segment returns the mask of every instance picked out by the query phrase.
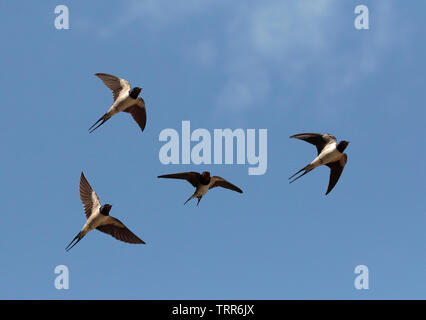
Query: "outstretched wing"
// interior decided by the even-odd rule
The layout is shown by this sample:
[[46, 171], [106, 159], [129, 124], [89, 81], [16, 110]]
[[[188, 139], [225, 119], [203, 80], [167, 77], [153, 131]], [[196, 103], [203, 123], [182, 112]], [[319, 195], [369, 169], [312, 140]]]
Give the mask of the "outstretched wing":
[[100, 231], [108, 234], [112, 236], [118, 240], [128, 243], [137, 244], [145, 244], [145, 242], [138, 237], [132, 232], [119, 220], [110, 216], [108, 218], [108, 223], [97, 227], [96, 229]]
[[221, 187], [225, 188], [241, 193], [243, 193], [243, 191], [239, 188], [226, 180], [223, 178], [218, 176], [214, 176], [210, 179], [212, 179], [212, 184], [210, 188], [210, 189], [216, 187]]
[[318, 154], [320, 154], [323, 149], [328, 143], [337, 141], [336, 140], [336, 139], [333, 135], [329, 134], [308, 133], [300, 133], [302, 134], [297, 134], [290, 137], [290, 138], [294, 138], [306, 141], [307, 142], [316, 146]]
[[81, 174], [79, 190], [80, 192], [80, 198], [83, 204], [85, 213], [86, 214], [86, 218], [89, 218], [93, 212], [97, 211], [100, 207], [100, 203], [99, 198], [88, 182], [83, 172]]
[[144, 100], [141, 98], [139, 98], [135, 101], [137, 102], [123, 111], [130, 113], [141, 129], [143, 131], [146, 125], [146, 110]]
[[326, 194], [327, 195], [334, 187], [337, 183], [342, 173], [347, 161], [347, 154], [344, 153], [341, 159], [337, 161], [326, 164], [330, 169], [330, 176], [328, 188]]
[[130, 89], [130, 85], [128, 81], [124, 79], [117, 77], [113, 75], [102, 73], [97, 73], [94, 75], [101, 79], [104, 84], [112, 91], [114, 101], [118, 98], [120, 94], [124, 92], [128, 92]]
[[195, 187], [196, 187], [199, 185], [201, 176], [198, 172], [185, 172], [181, 173], [169, 174], [158, 176], [158, 178], [163, 178], [182, 179], [186, 180], [190, 183]]

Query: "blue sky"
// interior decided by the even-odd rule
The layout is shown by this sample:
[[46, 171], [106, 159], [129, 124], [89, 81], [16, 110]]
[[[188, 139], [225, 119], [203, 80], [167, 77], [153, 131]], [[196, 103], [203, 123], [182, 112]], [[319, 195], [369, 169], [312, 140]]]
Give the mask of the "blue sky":
[[[390, 1], [233, 1], [188, 1], [179, 3], [175, 1], [123, 1], [114, 3], [56, 1], [30, 2], [4, 1], [0, 2], [1, 67], [0, 80], [3, 109], [0, 125], [3, 155], [1, 160], [2, 230], [0, 237], [0, 299], [425, 299], [425, 109], [425, 35], [423, 2]], [[157, 156], [161, 147], [158, 134], [165, 128], [180, 130], [182, 120], [191, 120], [191, 129], [268, 129], [268, 171], [262, 176], [248, 176], [248, 165], [162, 165]], [[77, 187], [82, 170], [102, 201], [113, 204], [112, 214], [148, 243], [144, 246], [128, 245], [94, 230], [67, 254], [63, 249], [86, 222]], [[299, 132], [328, 132], [352, 143], [347, 147], [348, 163], [336, 188], [326, 197], [329, 168], [319, 168], [289, 186], [287, 178], [314, 158], [315, 147], [287, 137]], [[127, 114], [119, 114], [91, 135], [86, 131], [112, 104], [111, 92], [93, 75], [97, 72], [112, 73], [143, 87], [142, 95], [147, 105], [148, 123], [143, 134]], [[223, 176], [244, 190], [243, 195], [222, 189], [212, 189], [196, 208], [195, 201], [182, 205], [194, 190], [187, 182], [156, 179], [157, 175], [192, 170]], [[370, 30], [354, 29], [354, 7], [360, 3], [369, 6]], [[56, 30], [54, 8], [60, 4], [69, 5], [70, 30]], [[55, 266], [68, 265], [70, 276], [70, 290], [55, 290]], [[369, 267], [369, 290], [354, 289], [355, 267], [362, 264]]]

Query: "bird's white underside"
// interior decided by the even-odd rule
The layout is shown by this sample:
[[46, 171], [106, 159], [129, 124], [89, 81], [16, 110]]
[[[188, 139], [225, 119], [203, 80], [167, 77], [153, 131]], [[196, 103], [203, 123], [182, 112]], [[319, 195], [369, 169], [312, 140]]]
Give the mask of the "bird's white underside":
[[343, 153], [339, 152], [336, 147], [338, 147], [337, 146], [336, 142], [333, 142], [324, 147], [324, 148], [321, 152], [311, 163], [313, 166], [315, 168], [321, 165], [323, 165], [340, 160], [344, 159]]
[[214, 181], [209, 181], [211, 182], [207, 185], [201, 185], [198, 189], [196, 193], [196, 196], [204, 196], [206, 194], [213, 182]]

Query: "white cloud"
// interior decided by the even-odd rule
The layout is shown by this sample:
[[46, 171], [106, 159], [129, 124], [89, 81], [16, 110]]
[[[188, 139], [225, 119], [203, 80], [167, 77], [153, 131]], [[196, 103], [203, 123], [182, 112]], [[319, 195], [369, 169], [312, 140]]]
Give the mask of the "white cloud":
[[305, 50], [310, 49], [321, 50], [325, 44], [325, 31], [327, 24], [325, 21], [327, 15], [333, 8], [330, 4], [331, 0], [318, 0], [314, 2], [310, 1], [300, 1], [294, 2], [277, 1], [262, 3], [258, 3], [248, 10], [243, 9], [233, 26], [230, 35], [233, 39], [246, 34], [246, 45], [261, 55], [267, 58], [282, 60], [300, 50]]
[[164, 29], [175, 23], [195, 14], [201, 14], [204, 12], [214, 4], [214, 0], [204, 0], [202, 1], [196, 0], [174, 1], [166, 0], [131, 0], [124, 2], [123, 11], [116, 14], [119, 18], [111, 23], [107, 26], [103, 26], [98, 29], [98, 35], [108, 38], [115, 35], [128, 25], [134, 23], [141, 23], [145, 26], [154, 29]]
[[328, 25], [325, 20], [333, 9], [330, 0], [315, 1], [298, 1], [288, 2], [282, 1], [258, 2], [251, 6], [241, 5], [235, 17], [228, 26], [226, 50], [226, 64], [228, 80], [218, 98], [217, 106], [222, 106], [226, 103], [229, 108], [233, 106], [237, 110], [254, 106], [262, 101], [270, 91], [271, 73], [274, 73], [274, 66], [278, 63], [282, 65], [289, 83], [298, 75], [301, 75], [313, 60], [322, 55], [327, 45], [326, 36]]
[[177, 20], [196, 13], [200, 13], [204, 11], [213, 3], [212, 0], [206, 0], [202, 1], [196, 0], [187, 0], [183, 2], [163, 0], [147, 0], [141, 1], [133, 0], [127, 8], [124, 14], [126, 20], [129, 19], [144, 19], [149, 24], [154, 24], [157, 26], [164, 26], [173, 23]]
[[[329, 105], [330, 96], [347, 89], [357, 82], [361, 82], [373, 73], [377, 72], [383, 65], [383, 58], [395, 45], [392, 38], [400, 29], [392, 25], [392, 3], [383, 1], [375, 3], [370, 12], [370, 30], [356, 31], [353, 25], [355, 17], [352, 6], [330, 0], [305, 1], [279, 1], [257, 2], [252, 5], [242, 5], [228, 26], [226, 52], [226, 64], [228, 80], [218, 98], [217, 104], [220, 108], [228, 100], [229, 107], [234, 104], [236, 110], [253, 107], [266, 99], [270, 91], [269, 87], [272, 82], [279, 82], [290, 90], [295, 89], [314, 95], [314, 99]], [[315, 88], [306, 87], [307, 81], [315, 73], [322, 78]], [[351, 42], [347, 39], [355, 39], [356, 42]], [[235, 68], [235, 62], [240, 66]], [[251, 75], [249, 71], [255, 71]]]
[[[370, 15], [374, 12], [374, 19], [370, 17], [370, 30], [354, 31], [353, 21], [355, 15], [351, 6], [346, 3], [332, 0], [256, 1], [241, 1], [235, 2], [207, 0], [188, 0], [184, 2], [160, 0], [147, 0], [143, 1], [129, 1], [116, 22], [106, 29], [100, 30], [104, 37], [110, 37], [132, 23], [139, 23], [156, 31], [166, 31], [177, 24], [186, 23], [194, 16], [201, 17], [211, 15], [220, 16], [220, 23], [210, 27], [218, 28], [222, 38], [206, 39], [194, 30], [193, 40], [184, 48], [177, 48], [186, 59], [204, 68], [219, 68], [225, 77], [222, 87], [217, 94], [216, 103], [219, 110], [223, 109], [239, 111], [256, 106], [267, 98], [273, 83], [278, 82], [291, 89], [312, 89], [303, 87], [314, 70], [322, 75], [322, 81], [318, 85], [322, 89], [310, 94], [322, 94], [326, 96], [349, 87], [354, 83], [377, 71], [380, 66], [382, 54], [392, 46], [391, 3], [383, 1], [374, 3], [374, 11], [370, 10]], [[357, 37], [358, 44], [346, 43], [353, 32], [363, 32], [363, 37]], [[331, 88], [330, 82], [336, 84]]]
[[187, 60], [200, 66], [204, 68], [208, 68], [214, 66], [217, 58], [217, 48], [215, 44], [210, 40], [205, 39], [198, 42], [188, 48], [182, 49], [182, 53], [187, 59]]
[[227, 79], [224, 84], [222, 89], [219, 93], [217, 99], [217, 105], [219, 109], [230, 111], [240, 111], [257, 103], [262, 105], [262, 99], [267, 95], [270, 90], [269, 78], [266, 69], [253, 57], [241, 55], [237, 55], [227, 61], [225, 66]]

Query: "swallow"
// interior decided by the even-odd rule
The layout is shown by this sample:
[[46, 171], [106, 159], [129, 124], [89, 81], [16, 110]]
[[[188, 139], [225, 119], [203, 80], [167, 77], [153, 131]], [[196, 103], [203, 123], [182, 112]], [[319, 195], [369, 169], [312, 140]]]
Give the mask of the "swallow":
[[94, 229], [95, 229], [108, 234], [121, 241], [134, 244], [145, 244], [145, 242], [132, 233], [121, 221], [109, 215], [112, 205], [108, 204], [105, 204], [101, 206], [99, 198], [90, 185], [82, 172], [81, 174], [79, 190], [80, 192], [80, 198], [82, 202], [87, 220], [85, 224], [81, 230], [69, 244], [65, 249], [68, 251], [74, 246], [89, 232]]
[[303, 173], [291, 181], [289, 182], [292, 183], [317, 167], [324, 165], [328, 166], [330, 169], [330, 176], [329, 183], [326, 195], [332, 190], [338, 181], [342, 173], [347, 161], [347, 154], [343, 153], [349, 143], [348, 141], [341, 141], [337, 144], [336, 138], [330, 134], [306, 133], [302, 133], [291, 136], [290, 138], [294, 138], [306, 141], [307, 142], [316, 146], [318, 155], [312, 162], [294, 174], [288, 179], [291, 179], [298, 174], [303, 171]]
[[209, 189], [216, 187], [221, 187], [226, 188], [240, 193], [244, 193], [241, 189], [219, 176], [210, 176], [210, 172], [205, 171], [201, 173], [195, 172], [185, 172], [181, 173], [169, 174], [158, 176], [158, 178], [162, 178], [183, 179], [188, 181], [192, 186], [196, 188], [195, 192], [186, 200], [184, 204], [194, 198], [198, 198], [197, 207], [202, 197], [206, 194]]
[[135, 87], [131, 89], [130, 84], [127, 80], [111, 75], [103, 73], [97, 73], [94, 75], [101, 79], [104, 84], [112, 91], [114, 101], [110, 109], [89, 128], [89, 132], [92, 132], [102, 125], [114, 115], [121, 111], [130, 113], [139, 126], [142, 131], [144, 130], [146, 123], [146, 110], [144, 101], [141, 97], [137, 98], [143, 88]]

